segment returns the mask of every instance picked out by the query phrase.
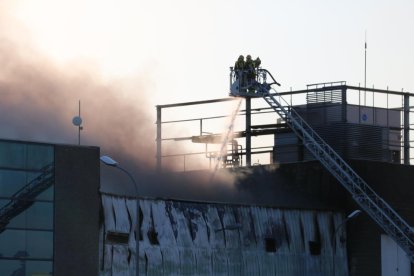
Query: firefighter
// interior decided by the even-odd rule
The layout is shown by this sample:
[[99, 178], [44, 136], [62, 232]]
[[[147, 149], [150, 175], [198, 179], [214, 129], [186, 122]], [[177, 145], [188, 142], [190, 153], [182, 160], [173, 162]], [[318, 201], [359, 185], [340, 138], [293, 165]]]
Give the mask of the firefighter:
[[250, 70], [254, 69], [254, 64], [252, 59], [250, 55], [247, 55], [245, 64], [245, 68], [246, 70]]
[[244, 56], [242, 55], [241, 54], [235, 64], [235, 68], [234, 66], [235, 71], [243, 70], [245, 66]]
[[244, 91], [243, 86], [245, 85], [246, 79], [246, 74], [244, 74], [245, 70], [245, 62], [243, 54], [242, 56], [241, 54], [235, 64], [234, 70], [236, 79], [240, 80], [239, 81], [239, 86], [240, 92], [242, 92]]
[[[255, 65], [250, 55], [247, 55], [245, 64], [246, 78], [247, 85], [250, 86], [254, 83], [255, 77], [256, 76], [255, 71]], [[254, 88], [250, 87], [248, 90], [250, 91], [248, 92], [254, 92]]]
[[254, 66], [257, 70], [260, 66], [261, 64], [261, 61], [259, 57], [258, 56], [254, 62]]
[[254, 63], [250, 55], [247, 55], [245, 65], [245, 69], [247, 72], [249, 82], [251, 81], [253, 76], [254, 76]]

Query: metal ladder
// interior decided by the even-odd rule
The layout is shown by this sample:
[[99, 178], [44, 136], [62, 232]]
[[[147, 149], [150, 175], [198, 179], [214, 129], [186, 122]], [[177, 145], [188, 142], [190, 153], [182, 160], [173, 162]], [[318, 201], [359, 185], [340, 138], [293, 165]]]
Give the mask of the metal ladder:
[[414, 231], [406, 221], [402, 218], [358, 175], [305, 121], [278, 93], [273, 94], [267, 93], [262, 97], [282, 119], [283, 118], [293, 131], [302, 139], [303, 143], [306, 147], [315, 157], [351, 194], [354, 200], [360, 205], [363, 210], [371, 216], [377, 223], [407, 254], [411, 262], [414, 263]]
[[20, 214], [30, 207], [34, 203], [34, 199], [41, 193], [50, 187], [54, 182], [54, 167], [51, 163], [41, 169], [42, 173], [20, 189], [12, 195], [12, 199], [4, 206], [0, 210], [0, 234], [5, 230], [5, 228], [12, 219]]

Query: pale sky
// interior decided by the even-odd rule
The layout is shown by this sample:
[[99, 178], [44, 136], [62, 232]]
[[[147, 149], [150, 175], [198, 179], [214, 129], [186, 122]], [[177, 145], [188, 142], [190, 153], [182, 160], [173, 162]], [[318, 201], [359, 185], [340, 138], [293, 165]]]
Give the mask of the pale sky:
[[[240, 54], [262, 58], [262, 67], [269, 70], [282, 85], [278, 91], [306, 88], [306, 84], [335, 81], [345, 81], [350, 85], [364, 85], [364, 44], [366, 35], [368, 44], [367, 65], [367, 86], [371, 87], [414, 92], [414, 81], [412, 77], [414, 70], [414, 1], [351, 1], [303, 0], [281, 1], [259, 0], [255, 1], [181, 0], [170, 1], [164, 0], [141, 1], [137, 0], [4, 0], [0, 3], [1, 15], [0, 22], [2, 39], [14, 41], [22, 56], [28, 51], [42, 57], [46, 63], [51, 63], [63, 70], [89, 70], [92, 75], [108, 83], [115, 82], [120, 88], [120, 96], [141, 109], [139, 99], [145, 98], [145, 106], [155, 123], [155, 105], [228, 97], [229, 88], [229, 69]], [[200, 116], [192, 111], [200, 111], [198, 107], [190, 111], [166, 113], [162, 120], [168, 120], [177, 115], [182, 118], [230, 114], [231, 106], [208, 111]], [[181, 127], [170, 132], [181, 136], [194, 129], [194, 125]], [[79, 93], [67, 102], [75, 111]], [[225, 129], [220, 123], [208, 129], [219, 132]], [[84, 133], [91, 130], [92, 118], [86, 118], [89, 125]], [[149, 122], [154, 128], [149, 129], [150, 134], [155, 136], [155, 126]], [[135, 87], [133, 79], [141, 84]]]
[[34, 47], [54, 61], [63, 65], [80, 60], [87, 60], [107, 78], [120, 78], [146, 75], [151, 85], [151, 103], [159, 104], [226, 97], [228, 92], [228, 68], [233, 65], [239, 54], [260, 56], [263, 67], [269, 69], [283, 86], [279, 90], [302, 89], [310, 83], [344, 80], [352, 86], [364, 82], [364, 38], [367, 31], [368, 53], [368, 65], [367, 84], [379, 88], [402, 89], [414, 92], [414, 82], [411, 75], [414, 70], [414, 1], [407, 1], [270, 1], [264, 0], [250, 1], [182, 0], [171, 1], [105, 0], [8, 0], [9, 15], [25, 28], [27, 37], [33, 42]]

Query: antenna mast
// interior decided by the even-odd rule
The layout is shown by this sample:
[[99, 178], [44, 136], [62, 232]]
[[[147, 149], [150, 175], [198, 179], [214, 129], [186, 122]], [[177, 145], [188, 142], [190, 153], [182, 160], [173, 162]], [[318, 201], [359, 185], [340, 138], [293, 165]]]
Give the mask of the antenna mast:
[[[367, 64], [367, 33], [365, 30], [365, 57], [364, 74], [364, 88], [366, 88], [366, 80]], [[366, 90], [364, 93], [364, 105], [366, 105]]]
[[78, 127], [78, 145], [80, 145], [80, 135], [82, 128], [83, 130], [81, 115], [81, 102], [79, 99], [79, 103], [78, 116], [75, 116], [72, 121], [73, 125]]
[[[82, 128], [80, 124], [78, 127], [78, 145], [80, 145], [80, 133]], [[78, 115], [80, 119], [81, 117], [81, 102], [79, 99], [79, 108]]]

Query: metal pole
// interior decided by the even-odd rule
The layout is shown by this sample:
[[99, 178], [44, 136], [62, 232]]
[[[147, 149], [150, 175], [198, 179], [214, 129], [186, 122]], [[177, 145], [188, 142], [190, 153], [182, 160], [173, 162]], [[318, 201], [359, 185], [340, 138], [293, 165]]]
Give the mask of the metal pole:
[[[366, 88], [366, 80], [367, 64], [367, 46], [366, 35], [366, 31], [365, 33], [365, 57], [364, 74], [364, 88]], [[366, 90], [364, 93], [364, 105], [366, 105]]]
[[161, 155], [162, 157], [161, 151], [162, 135], [161, 131], [161, 127], [162, 121], [161, 122], [162, 114], [162, 107], [160, 106], [156, 106], [157, 112], [157, 122], [156, 120], [157, 128], [156, 141], [157, 145], [156, 160], [156, 170], [157, 172], [161, 172], [162, 168], [162, 164]]
[[251, 100], [250, 96], [245, 98], [246, 102], [246, 130], [245, 128], [246, 134], [246, 166], [251, 166]]
[[[361, 92], [359, 88], [358, 93], [358, 122], [360, 125], [361, 121]], [[359, 86], [360, 88], [360, 83]]]
[[[332, 247], [332, 253], [333, 271], [333, 275], [335, 275], [335, 262], [336, 244], [336, 236], [338, 231], [343, 228], [349, 220], [355, 217], [361, 212], [358, 210], [356, 210], [346, 217], [346, 219], [341, 222], [336, 228], [333, 232], [331, 239], [332, 239], [332, 243], [331, 241]], [[358, 211], [359, 213], [357, 213]]]
[[[80, 145], [80, 131], [82, 130], [82, 126], [80, 124], [78, 127], [78, 145]], [[79, 102], [79, 118], [81, 118], [80, 113], [80, 99]]]
[[132, 181], [134, 185], [135, 190], [136, 202], [136, 210], [137, 216], [136, 214], [137, 220], [135, 232], [136, 234], [136, 275], [139, 276], [139, 251], [140, 231], [140, 219], [139, 206], [138, 187], [136, 182], [132, 175], [126, 170], [118, 165], [115, 167], [126, 173]]
[[409, 100], [409, 95], [404, 95], [404, 164], [409, 166], [410, 162], [410, 143], [409, 130], [410, 122], [409, 117], [410, 113]]
[[342, 109], [341, 114], [341, 118], [342, 122], [347, 122], [347, 91], [346, 87], [343, 87], [341, 91], [341, 105]]

